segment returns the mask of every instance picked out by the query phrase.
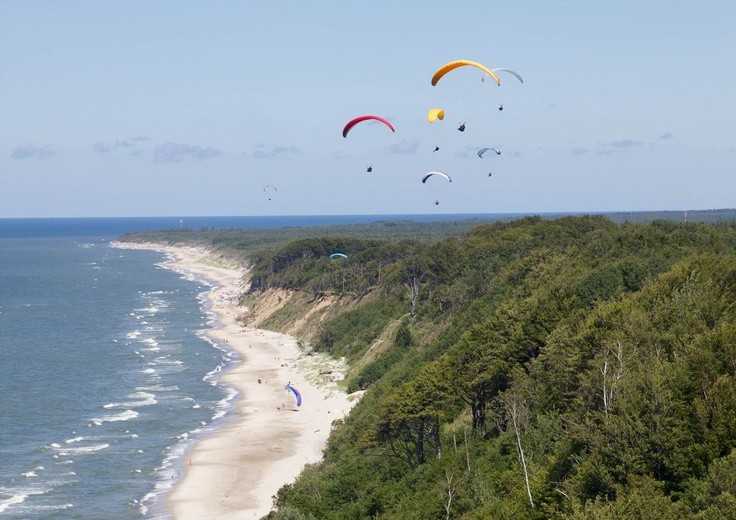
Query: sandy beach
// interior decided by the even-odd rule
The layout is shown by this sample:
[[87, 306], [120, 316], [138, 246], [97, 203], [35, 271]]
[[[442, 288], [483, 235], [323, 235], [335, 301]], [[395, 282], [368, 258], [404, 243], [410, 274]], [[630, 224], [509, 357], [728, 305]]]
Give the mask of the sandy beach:
[[[212, 338], [238, 352], [242, 362], [222, 375], [221, 380], [237, 389], [236, 417], [213, 435], [198, 442], [184, 462], [185, 474], [168, 497], [167, 508], [174, 519], [256, 519], [268, 514], [272, 507], [272, 498], [281, 486], [294, 481], [305, 465], [320, 460], [334, 420], [344, 418], [355, 401], [337, 387], [343, 365], [320, 355], [308, 356], [301, 351], [295, 338], [275, 332], [243, 327], [236, 319], [244, 309], [237, 306], [238, 296], [244, 288], [244, 271], [212, 262], [208, 251], [196, 248], [116, 243], [116, 247], [153, 249], [167, 253], [171, 260], [166, 263], [166, 267], [206, 278], [214, 287], [208, 294], [211, 309], [217, 316], [218, 324], [209, 333]], [[303, 404], [298, 408], [293, 394], [284, 388], [289, 382], [302, 394]]]

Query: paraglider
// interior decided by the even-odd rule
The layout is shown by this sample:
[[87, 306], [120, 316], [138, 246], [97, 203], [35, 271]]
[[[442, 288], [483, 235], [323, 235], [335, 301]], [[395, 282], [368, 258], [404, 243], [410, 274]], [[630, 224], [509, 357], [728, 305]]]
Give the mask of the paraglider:
[[422, 183], [426, 183], [427, 180], [431, 177], [436, 175], [446, 179], [448, 182], [452, 182], [452, 180], [449, 175], [446, 174], [442, 172], [436, 171], [432, 171], [428, 172], [422, 176]]
[[458, 60], [456, 61], [448, 62], [437, 70], [432, 77], [431, 83], [434, 87], [442, 77], [449, 72], [457, 68], [464, 66], [471, 66], [479, 68], [487, 74], [500, 86], [501, 82], [499, 77], [492, 70], [477, 62], [468, 60]]
[[503, 107], [504, 108], [502, 104], [500, 105], [499, 105], [498, 109], [499, 111], [503, 111]]
[[465, 131], [465, 122], [461, 123], [460, 124], [458, 128], [458, 131], [463, 132]]
[[442, 120], [444, 119], [445, 113], [443, 109], [435, 108], [431, 108], [428, 112], [427, 117], [430, 123], [434, 123], [437, 119]]
[[435, 150], [434, 148], [433, 153], [439, 150], [439, 147], [437, 146], [435, 146]]
[[[434, 176], [437, 176], [443, 178], [449, 182], [453, 182], [450, 176], [442, 172], [436, 171], [431, 171], [426, 173], [422, 177], [422, 183], [427, 183], [427, 180]], [[434, 203], [437, 207], [440, 203], [436, 193], [432, 193], [435, 199]], [[432, 191], [435, 192], [434, 188]]]
[[372, 172], [372, 165], [369, 165], [367, 168], [367, 172], [370, 172], [368, 173]]
[[297, 389], [295, 389], [290, 383], [285, 386], [285, 390], [289, 390], [294, 394], [296, 401], [296, 405], [300, 407], [302, 403], [302, 399], [301, 395]]
[[512, 70], [505, 68], [493, 68], [495, 69], [491, 69], [494, 73], [499, 72], [506, 72], [511, 74], [514, 76], [523, 84], [524, 82], [522, 78], [519, 74]]
[[347, 135], [350, 131], [355, 125], [364, 121], [371, 120], [375, 120], [380, 122], [387, 126], [393, 132], [395, 132], [395, 129], [391, 123], [387, 120], [381, 117], [373, 115], [366, 115], [357, 117], [349, 121], [345, 126], [342, 133], [343, 137], [347, 137]]
[[348, 256], [342, 253], [333, 253], [329, 255], [329, 258], [332, 259], [339, 258], [348, 259]]
[[497, 155], [501, 155], [501, 153], [498, 149], [488, 147], [490, 148], [483, 148], [478, 151], [477, 154], [480, 158], [482, 158], [484, 153], [489, 150], [493, 150]]
[[488, 177], [491, 177], [492, 176], [492, 172], [489, 172], [488, 175]]
[[[266, 184], [263, 189], [264, 193], [265, 193], [269, 190], [278, 191], [278, 189], [274, 186], [270, 184]], [[270, 195], [268, 199], [270, 202], [271, 198]]]

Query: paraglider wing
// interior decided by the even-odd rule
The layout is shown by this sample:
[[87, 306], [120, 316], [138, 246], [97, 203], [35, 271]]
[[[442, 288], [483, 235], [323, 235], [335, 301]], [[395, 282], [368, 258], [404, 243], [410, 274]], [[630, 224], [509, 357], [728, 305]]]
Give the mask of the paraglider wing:
[[431, 83], [434, 87], [442, 77], [449, 72], [457, 68], [464, 66], [473, 66], [479, 68], [491, 77], [493, 78], [497, 85], [501, 85], [500, 78], [492, 70], [477, 62], [468, 60], [459, 60], [453, 61], [447, 63], [438, 69], [434, 74], [431, 80]]
[[524, 82], [522, 78], [519, 74], [512, 70], [505, 68], [493, 68], [495, 69], [490, 69], [494, 72], [506, 72], [511, 74], [514, 76], [523, 84]]
[[443, 109], [435, 108], [431, 108], [428, 112], [427, 117], [430, 123], [434, 122], [438, 119], [443, 120], [445, 115], [445, 113]]
[[477, 152], [477, 155], [482, 158], [483, 154], [487, 151], [489, 150], [493, 150], [497, 155], [500, 155], [501, 153], [498, 149], [494, 148], [483, 148]]
[[363, 115], [355, 118], [348, 122], [345, 126], [342, 133], [343, 137], [347, 137], [347, 135], [354, 126], [359, 123], [368, 120], [375, 120], [381, 122], [391, 129], [391, 131], [395, 132], [395, 129], [391, 123], [387, 120], [381, 117], [373, 115]]
[[348, 256], [342, 253], [333, 253], [329, 255], [329, 259], [340, 258], [348, 259]]
[[297, 406], [301, 406], [302, 402], [302, 398], [300, 393], [294, 387], [289, 384], [285, 385], [285, 389], [290, 390], [294, 395], [296, 399], [296, 402]]
[[445, 178], [448, 182], [452, 182], [452, 180], [447, 174], [437, 171], [432, 171], [428, 172], [422, 176], [422, 183], [426, 183], [427, 180], [431, 177], [436, 175]]
[[268, 189], [270, 188], [276, 191], [278, 191], [278, 190], [274, 185], [268, 184], [264, 186], [263, 190], [264, 192]]

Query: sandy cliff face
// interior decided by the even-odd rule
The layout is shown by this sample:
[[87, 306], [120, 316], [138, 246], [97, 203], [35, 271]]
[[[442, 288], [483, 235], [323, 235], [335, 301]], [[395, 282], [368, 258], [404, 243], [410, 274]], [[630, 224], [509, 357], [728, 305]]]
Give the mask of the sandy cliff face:
[[264, 291], [246, 295], [243, 299], [243, 310], [240, 316], [241, 323], [245, 326], [274, 330], [297, 337], [304, 341], [310, 342], [315, 340], [319, 335], [321, 322], [330, 317], [353, 306], [354, 300], [349, 297], [324, 293], [314, 296], [295, 291], [273, 288]]

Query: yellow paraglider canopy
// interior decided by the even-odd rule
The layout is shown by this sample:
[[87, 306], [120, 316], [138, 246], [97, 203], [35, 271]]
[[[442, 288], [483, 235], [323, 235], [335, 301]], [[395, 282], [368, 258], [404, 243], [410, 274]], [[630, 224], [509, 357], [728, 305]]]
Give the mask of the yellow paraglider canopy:
[[457, 60], [445, 64], [436, 71], [431, 80], [431, 84], [434, 86], [445, 74], [457, 68], [464, 66], [473, 66], [482, 70], [492, 78], [500, 87], [500, 79], [497, 74], [490, 69], [477, 62], [468, 60]]
[[443, 120], [445, 115], [445, 113], [443, 109], [435, 108], [431, 108], [428, 112], [427, 117], [430, 123], [432, 123], [437, 119]]

